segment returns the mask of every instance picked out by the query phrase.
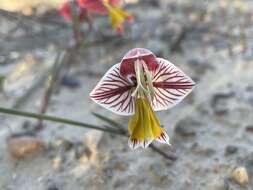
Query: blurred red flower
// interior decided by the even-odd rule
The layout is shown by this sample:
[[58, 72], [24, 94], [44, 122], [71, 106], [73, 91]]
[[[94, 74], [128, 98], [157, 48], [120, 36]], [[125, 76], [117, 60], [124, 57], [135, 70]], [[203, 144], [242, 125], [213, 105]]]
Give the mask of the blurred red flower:
[[84, 8], [90, 11], [91, 12], [98, 14], [105, 15], [109, 14], [108, 13], [108, 10], [105, 5], [104, 3], [107, 3], [112, 6], [119, 6], [119, 0], [77, 0], [80, 7]]
[[83, 8], [82, 8], [79, 6], [78, 5], [75, 1], [67, 1], [60, 7], [59, 12], [61, 16], [63, 16], [66, 21], [71, 22], [73, 17], [72, 14], [77, 14], [79, 21], [79, 22], [83, 22], [84, 19], [87, 15], [87, 10]]
[[73, 15], [71, 14], [77, 14], [80, 23], [83, 21], [85, 17], [88, 17], [88, 12], [103, 15], [107, 15], [109, 16], [111, 21], [112, 27], [116, 29], [118, 33], [122, 34], [124, 30], [124, 29], [123, 25], [126, 19], [129, 23], [133, 21], [133, 17], [127, 12], [122, 9], [119, 4], [120, 4], [119, 0], [78, 0], [74, 1], [69, 1], [65, 2], [59, 10], [60, 14], [68, 21], [72, 21]]

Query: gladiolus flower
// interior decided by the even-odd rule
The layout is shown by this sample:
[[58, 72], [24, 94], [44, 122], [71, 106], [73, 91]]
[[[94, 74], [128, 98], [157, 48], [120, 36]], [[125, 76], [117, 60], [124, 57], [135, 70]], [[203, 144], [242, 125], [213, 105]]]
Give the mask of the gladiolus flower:
[[169, 109], [178, 103], [191, 92], [195, 84], [192, 79], [185, 74], [173, 64], [162, 58], [158, 58], [149, 50], [141, 48], [135, 48], [128, 52], [119, 63], [110, 68], [90, 94], [91, 99], [100, 105], [109, 110], [121, 115], [131, 115], [128, 126], [129, 136], [129, 146], [133, 149], [140, 147], [146, 148], [154, 139], [162, 143], [169, 144], [169, 138], [165, 130], [161, 128], [160, 123], [155, 113], [157, 111]]
[[129, 21], [130, 23], [133, 19], [133, 17], [127, 12], [120, 8], [119, 4], [119, 0], [78, 0], [78, 3], [80, 7], [84, 8], [93, 13], [104, 15], [109, 15], [109, 16], [111, 20], [112, 27], [116, 29], [119, 33], [123, 33], [123, 24], [125, 20]]

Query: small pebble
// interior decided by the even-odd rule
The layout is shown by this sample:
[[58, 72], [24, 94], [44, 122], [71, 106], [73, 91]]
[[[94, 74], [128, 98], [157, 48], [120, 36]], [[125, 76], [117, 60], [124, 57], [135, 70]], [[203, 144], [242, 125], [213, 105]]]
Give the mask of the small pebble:
[[75, 79], [71, 77], [65, 76], [62, 78], [61, 85], [71, 88], [78, 88], [80, 86], [80, 82], [76, 79]]
[[6, 61], [6, 57], [5, 56], [1, 56], [0, 54], [0, 64], [2, 64]]
[[232, 145], [228, 145], [225, 149], [225, 156], [226, 156], [234, 154], [238, 151], [238, 147]]
[[43, 142], [39, 139], [36, 137], [22, 136], [20, 137], [13, 137], [9, 139], [8, 139], [7, 143], [8, 149], [12, 157], [13, 157], [16, 159], [22, 159], [32, 155], [34, 155], [42, 151], [45, 147]]
[[191, 59], [188, 61], [188, 65], [192, 68], [193, 68], [195, 73], [199, 76], [199, 75], [201, 76], [205, 74], [208, 70], [214, 70], [213, 66], [210, 65], [212, 64], [207, 64], [209, 63], [205, 62], [195, 59]]
[[82, 157], [85, 157], [90, 158], [92, 154], [91, 150], [86, 146], [84, 144], [80, 143], [76, 143], [74, 146], [75, 154], [75, 158], [78, 159]]
[[250, 86], [247, 86], [245, 90], [248, 92], [253, 92], [253, 86], [249, 85]]
[[147, 168], [150, 175], [149, 175], [152, 182], [153, 183], [157, 186], [162, 187], [167, 186], [165, 185], [169, 185], [167, 184], [172, 182], [171, 181], [168, 177], [168, 170], [167, 170], [165, 165], [163, 164], [165, 163], [154, 163], [150, 165], [149, 168]]
[[52, 163], [53, 169], [57, 169], [56, 170], [60, 168], [62, 163], [62, 158], [59, 156], [55, 156], [57, 157], [53, 158]]
[[205, 189], [210, 190], [229, 190], [225, 188], [227, 188], [227, 187], [226, 183], [225, 185], [224, 179], [217, 177], [212, 178], [214, 179], [210, 179], [210, 180], [206, 186], [205, 185]]
[[196, 120], [191, 119], [193, 118], [187, 118], [189, 117], [185, 118], [181, 120], [176, 124], [175, 129], [175, 133], [180, 136], [185, 137], [192, 137], [196, 135], [196, 128], [200, 126], [201, 124], [202, 123]]
[[246, 186], [249, 182], [248, 172], [247, 171], [245, 167], [237, 167], [237, 168], [233, 170], [232, 175], [232, 179], [237, 183], [242, 186]]
[[200, 144], [196, 143], [194, 143], [191, 148], [192, 152], [193, 152], [197, 155], [206, 157], [210, 157], [214, 155], [215, 153], [215, 149], [208, 147], [206, 147]]
[[51, 185], [50, 183], [46, 189], [47, 190], [59, 190], [59, 189], [53, 182]]
[[249, 125], [250, 126], [246, 126], [246, 128], [245, 128], [247, 132], [253, 133], [253, 126]]
[[229, 99], [234, 97], [235, 95], [235, 93], [233, 92], [227, 92], [225, 93], [217, 93], [212, 96], [211, 100], [210, 105], [213, 109], [215, 114], [218, 115], [224, 115], [228, 113], [229, 111], [228, 101]]

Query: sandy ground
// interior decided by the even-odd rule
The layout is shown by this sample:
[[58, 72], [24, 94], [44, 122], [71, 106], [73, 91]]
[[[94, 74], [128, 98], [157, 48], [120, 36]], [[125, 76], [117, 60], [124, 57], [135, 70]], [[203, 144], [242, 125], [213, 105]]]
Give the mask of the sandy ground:
[[[245, 6], [230, 3], [226, 9], [221, 8], [217, 1], [159, 1], [144, 1], [136, 5], [129, 5], [127, 9], [137, 17], [135, 23], [126, 28], [126, 35], [122, 38], [116, 37], [101, 44], [96, 44], [91, 47], [83, 47], [76, 55], [76, 63], [68, 74], [80, 82], [80, 87], [73, 89], [62, 85], [54, 94], [47, 114], [59, 116], [95, 124], [102, 124], [89, 112], [94, 111], [112, 118], [127, 126], [128, 118], [116, 116], [91, 102], [88, 95], [104, 72], [114, 64], [130, 49], [136, 47], [145, 47], [174, 63], [197, 82], [195, 89], [187, 98], [173, 109], [158, 113], [160, 120], [170, 136], [172, 146], [157, 145], [166, 153], [176, 155], [177, 161], [168, 160], [148, 149], [131, 151], [127, 144], [127, 138], [81, 128], [49, 122], [45, 122], [46, 127], [40, 131], [36, 133], [36, 137], [42, 139], [46, 147], [41, 153], [21, 160], [16, 160], [9, 155], [5, 140], [13, 134], [25, 133], [35, 125], [36, 121], [12, 116], [0, 115], [0, 190], [35, 190], [129, 189], [212, 190], [248, 190], [253, 189], [253, 86], [253, 74], [252, 17], [252, 1], [245, 1]], [[0, 94], [0, 106], [14, 107], [19, 97], [12, 95], [22, 93], [23, 88], [38, 79], [53, 61], [57, 53], [71, 38], [70, 29], [59, 21], [59, 25], [51, 23], [49, 18], [44, 22], [28, 17], [18, 20], [11, 17], [1, 16], [0, 21], [0, 51], [0, 75], [14, 72], [19, 64], [30, 61], [37, 65], [30, 72], [38, 77], [30, 79], [26, 73], [19, 79], [19, 83], [10, 83], [5, 92]], [[37, 113], [44, 89], [40, 87], [19, 108]], [[237, 184], [231, 177], [232, 170], [240, 166], [246, 168], [250, 181], [244, 186]], [[95, 34], [91, 34], [91, 40], [97, 39]]]

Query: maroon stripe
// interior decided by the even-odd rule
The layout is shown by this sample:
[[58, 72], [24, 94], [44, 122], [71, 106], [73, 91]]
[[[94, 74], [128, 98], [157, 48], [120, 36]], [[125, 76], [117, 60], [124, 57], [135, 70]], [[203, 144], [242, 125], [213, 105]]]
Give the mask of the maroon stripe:
[[157, 88], [162, 88], [167, 89], [165, 88], [172, 89], [190, 89], [195, 85], [190, 82], [153, 82], [153, 86]]

